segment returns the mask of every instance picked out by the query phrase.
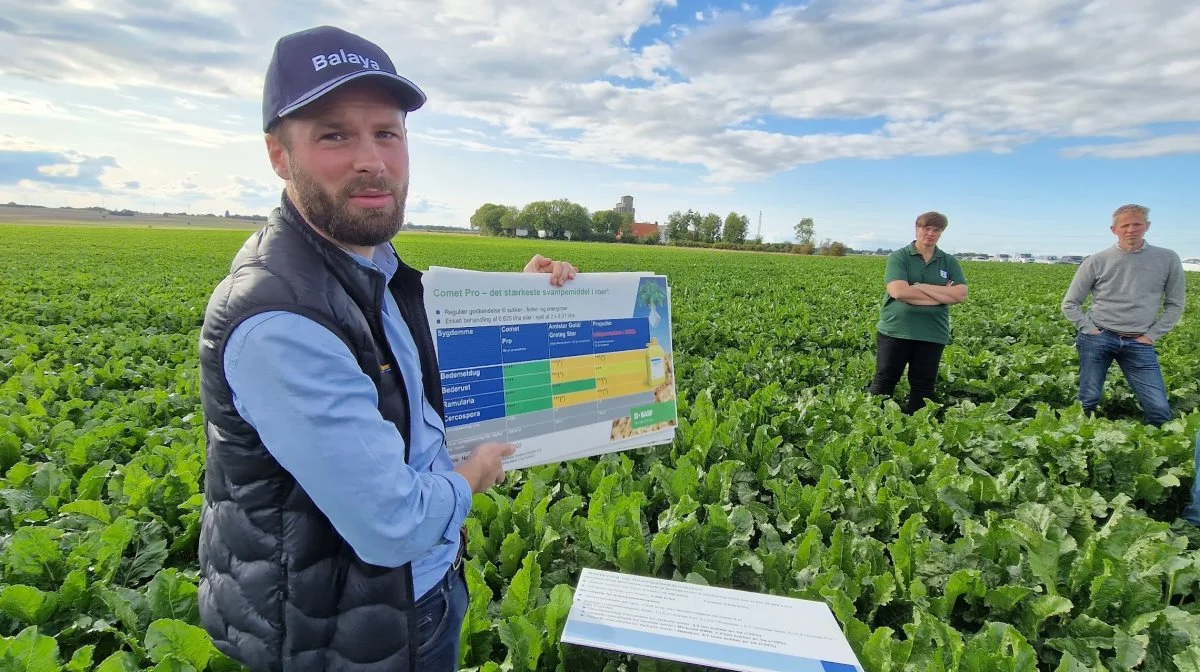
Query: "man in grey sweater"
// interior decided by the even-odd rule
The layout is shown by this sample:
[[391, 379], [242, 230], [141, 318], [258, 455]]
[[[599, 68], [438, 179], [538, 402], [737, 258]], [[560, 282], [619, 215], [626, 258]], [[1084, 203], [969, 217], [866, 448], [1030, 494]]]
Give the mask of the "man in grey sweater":
[[[1076, 342], [1080, 360], [1079, 399], [1086, 413], [1094, 412], [1100, 401], [1107, 372], [1113, 360], [1117, 361], [1126, 379], [1137, 395], [1147, 424], [1158, 426], [1169, 420], [1172, 413], [1154, 344], [1180, 321], [1185, 303], [1185, 276], [1180, 258], [1174, 251], [1145, 243], [1144, 236], [1149, 227], [1148, 208], [1131, 204], [1119, 207], [1114, 213], [1110, 230], [1117, 236], [1117, 244], [1084, 260], [1078, 269], [1062, 303], [1063, 312], [1079, 331]], [[1091, 310], [1085, 313], [1081, 306], [1090, 294], [1092, 298]]]

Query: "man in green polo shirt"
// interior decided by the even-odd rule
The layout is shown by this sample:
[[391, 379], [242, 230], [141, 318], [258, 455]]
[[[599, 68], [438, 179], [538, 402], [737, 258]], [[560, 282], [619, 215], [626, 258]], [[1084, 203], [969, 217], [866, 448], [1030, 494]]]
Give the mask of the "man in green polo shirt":
[[905, 411], [910, 414], [923, 407], [926, 399], [933, 398], [942, 353], [951, 338], [949, 306], [964, 301], [969, 292], [959, 261], [936, 246], [949, 220], [939, 212], [929, 212], [918, 216], [915, 226], [915, 238], [911, 244], [895, 251], [889, 256], [885, 273], [886, 292], [877, 329], [877, 358], [876, 373], [869, 389], [872, 394], [890, 396], [907, 366], [910, 395]]

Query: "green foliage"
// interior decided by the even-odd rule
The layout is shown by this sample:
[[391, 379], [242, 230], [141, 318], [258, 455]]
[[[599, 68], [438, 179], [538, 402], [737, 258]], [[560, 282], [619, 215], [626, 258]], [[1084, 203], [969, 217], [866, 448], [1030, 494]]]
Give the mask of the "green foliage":
[[487, 203], [478, 208], [470, 219], [471, 228], [477, 230], [484, 235], [500, 235], [507, 227], [506, 225], [513, 223], [514, 215], [510, 214], [516, 209], [509, 206]]
[[797, 242], [802, 243], [812, 243], [814, 239], [815, 227], [813, 219], [809, 217], [804, 217], [794, 227], [794, 232]]
[[747, 234], [749, 229], [749, 217], [735, 212], [730, 212], [725, 219], [722, 230], [722, 241], [726, 243], [737, 244], [745, 243]]
[[[491, 239], [413, 233], [396, 239], [406, 262], [516, 271], [536, 252], [570, 260], [590, 271], [649, 269], [671, 276], [681, 426], [672, 445], [516, 471], [502, 487], [477, 496], [467, 525], [470, 604], [462, 629], [464, 670], [681, 670], [685, 667], [559, 644], [580, 567], [593, 567], [828, 601], [864, 665], [873, 672], [943, 670], [1195, 670], [1200, 663], [1200, 556], [1175, 521], [1193, 477], [1192, 441], [1200, 426], [1200, 328], [1194, 276], [1183, 323], [1157, 346], [1177, 418], [1160, 429], [1143, 426], [1132, 390], [1114, 370], [1099, 418], [1086, 418], [1074, 400], [1076, 368], [1070, 328], [1056, 308], [1073, 267], [965, 263], [973, 296], [953, 311], [954, 342], [946, 351], [938, 389], [945, 403], [906, 417], [895, 403], [865, 394], [874, 367], [873, 328], [882, 294], [883, 259], [724, 254], [690, 249]], [[198, 395], [195, 343], [209, 291], [223, 274], [244, 233], [0, 227], [0, 551], [0, 669], [96, 671], [151, 670], [237, 670], [198, 629], [196, 548], [203, 469], [203, 424]]]

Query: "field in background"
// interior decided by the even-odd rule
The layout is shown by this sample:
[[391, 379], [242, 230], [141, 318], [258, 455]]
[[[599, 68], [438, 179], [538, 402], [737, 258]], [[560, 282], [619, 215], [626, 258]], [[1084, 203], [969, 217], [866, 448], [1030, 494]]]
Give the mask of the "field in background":
[[[585, 271], [644, 270], [667, 274], [672, 285], [681, 425], [673, 445], [526, 470], [477, 500], [468, 523], [471, 604], [464, 628], [464, 669], [609, 671], [686, 669], [558, 644], [579, 567], [589, 566], [823, 600], [832, 606], [867, 670], [1194, 670], [1200, 663], [1200, 555], [1173, 524], [1192, 480], [1191, 441], [1200, 427], [1200, 277], [1189, 276], [1189, 304], [1182, 324], [1158, 345], [1177, 419], [1160, 430], [1143, 427], [1132, 393], [1114, 366], [1099, 419], [1083, 418], [1074, 402], [1076, 364], [1071, 327], [1057, 310], [1074, 266], [966, 263], [971, 300], [953, 309], [955, 343], [946, 352], [939, 389], [947, 408], [910, 417], [864, 393], [874, 369], [873, 329], [882, 295], [883, 258], [830, 258], [401, 233], [396, 244], [408, 264], [516, 271], [536, 252], [571, 260]], [[203, 435], [196, 367], [196, 338], [209, 294], [247, 232], [0, 225], [0, 567], [0, 664], [74, 660], [72, 670], [236, 670], [196, 627], [196, 546], [203, 467]]]
[[254, 220], [201, 215], [201, 216], [146, 214], [141, 213], [128, 216], [110, 214], [102, 209], [66, 208], [49, 208], [0, 205], [0, 225], [47, 226], [67, 227], [72, 226], [92, 226], [126, 228], [152, 228], [237, 229], [252, 230], [263, 224]]

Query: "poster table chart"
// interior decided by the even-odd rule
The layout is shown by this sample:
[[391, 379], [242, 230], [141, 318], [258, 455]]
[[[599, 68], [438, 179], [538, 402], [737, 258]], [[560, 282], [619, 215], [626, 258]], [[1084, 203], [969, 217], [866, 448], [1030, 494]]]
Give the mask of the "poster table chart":
[[637, 411], [637, 425], [649, 425], [672, 416], [674, 411], [656, 406], [648, 358], [650, 330], [647, 318], [624, 318], [437, 329], [438, 358], [446, 364], [440, 375], [445, 408], [448, 447], [452, 455], [465, 452], [472, 445], [482, 441], [503, 440], [512, 441], [623, 418]]

